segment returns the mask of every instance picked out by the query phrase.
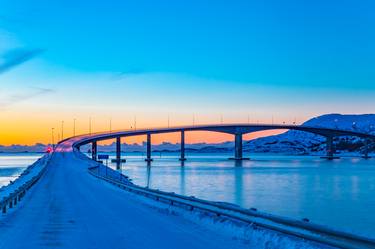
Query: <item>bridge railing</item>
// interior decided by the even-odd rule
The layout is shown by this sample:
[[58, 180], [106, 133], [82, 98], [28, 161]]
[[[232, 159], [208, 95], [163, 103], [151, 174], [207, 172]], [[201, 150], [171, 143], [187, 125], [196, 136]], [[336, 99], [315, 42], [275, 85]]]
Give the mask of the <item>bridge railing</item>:
[[[213, 131], [234, 134], [238, 132], [242, 134], [264, 130], [280, 129], [283, 130], [296, 130], [306, 132], [308, 132], [326, 137], [353, 136], [375, 140], [375, 134], [359, 132], [360, 131], [338, 129], [316, 126], [309, 126], [290, 124], [284, 124], [242, 123], [229, 123], [225, 124], [202, 124], [190, 126], [184, 126], [158, 127], [135, 129], [113, 130], [81, 135], [74, 137], [65, 139], [59, 142], [59, 144], [71, 139], [74, 147], [80, 146], [91, 142], [121, 137], [151, 134], [185, 131], [196, 131], [200, 130], [205, 131]], [[252, 131], [248, 130], [250, 127], [256, 129]], [[242, 128], [246, 130], [241, 131]]]
[[[258, 123], [252, 123], [244, 122], [242, 123], [228, 123], [222, 124], [203, 123], [188, 125], [166, 126], [141, 127], [134, 129], [135, 128], [130, 129], [126, 129], [106, 130], [88, 133], [75, 136], [76, 137], [88, 137], [105, 134], [110, 134], [126, 132], [136, 132], [143, 131], [147, 132], [148, 131], [161, 130], [165, 129], [166, 130], [180, 129], [189, 128], [197, 128], [202, 127], [221, 126], [225, 127], [226, 126], [248, 126], [246, 125], [261, 126], [270, 125], [275, 126], [279, 126], [281, 127], [287, 125], [292, 127], [293, 126], [300, 126], [296, 124], [280, 124]], [[61, 143], [71, 139], [75, 137], [70, 137], [62, 140], [57, 143]]]
[[375, 248], [375, 240], [368, 238], [332, 229], [312, 223], [307, 220], [296, 220], [260, 212], [253, 208], [249, 209], [242, 208], [233, 204], [208, 201], [193, 197], [189, 197], [172, 193], [141, 187], [131, 183], [125, 183], [117, 178], [119, 177], [111, 178], [111, 174], [101, 175], [99, 170], [96, 169], [101, 166], [97, 166], [89, 169], [89, 173], [98, 178], [102, 179], [123, 189], [170, 205], [185, 208], [191, 211], [196, 210], [207, 212], [220, 216], [254, 225], [292, 236], [331, 246], [350, 249], [365, 248]]
[[0, 210], [2, 213], [6, 213], [8, 208], [12, 208], [17, 205], [20, 200], [24, 197], [26, 193], [41, 177], [46, 170], [46, 166], [50, 159], [51, 155], [46, 155], [33, 164], [28, 167], [16, 180], [5, 186], [0, 189], [0, 197], [3, 199], [0, 199]]

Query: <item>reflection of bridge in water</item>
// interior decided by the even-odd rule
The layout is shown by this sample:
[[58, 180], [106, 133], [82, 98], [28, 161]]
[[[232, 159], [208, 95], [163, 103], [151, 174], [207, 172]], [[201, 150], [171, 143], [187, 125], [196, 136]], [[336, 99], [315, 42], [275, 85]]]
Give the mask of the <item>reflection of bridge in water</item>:
[[365, 143], [365, 147], [363, 151], [365, 158], [368, 158], [369, 145], [369, 141], [375, 141], [375, 135], [355, 131], [335, 129], [330, 128], [292, 125], [250, 124], [223, 124], [219, 125], [208, 125], [186, 126], [166, 128], [159, 128], [135, 130], [131, 130], [108, 132], [103, 132], [80, 136], [70, 139], [75, 140], [73, 146], [77, 148], [90, 143], [92, 144], [92, 159], [97, 160], [97, 142], [99, 141], [111, 139], [116, 139], [116, 162], [121, 162], [121, 138], [126, 137], [143, 135], [147, 135], [146, 150], [146, 161], [150, 162], [153, 160], [151, 156], [151, 138], [153, 134], [171, 133], [180, 132], [181, 136], [180, 149], [180, 160], [182, 161], [186, 160], [185, 153], [185, 132], [189, 131], [207, 131], [225, 133], [234, 135], [234, 160], [243, 160], [248, 158], [243, 157], [243, 135], [249, 133], [261, 131], [282, 129], [283, 130], [294, 130], [316, 134], [325, 137], [326, 141], [326, 156], [323, 158], [332, 159], [337, 158], [334, 154], [335, 151], [333, 142], [335, 137], [348, 136], [354, 136], [364, 139]]

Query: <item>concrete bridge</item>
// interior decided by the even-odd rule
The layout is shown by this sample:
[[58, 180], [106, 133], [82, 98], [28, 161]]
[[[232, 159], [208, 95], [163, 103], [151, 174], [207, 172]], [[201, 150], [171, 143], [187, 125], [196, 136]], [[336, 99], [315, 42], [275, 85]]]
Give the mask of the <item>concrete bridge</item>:
[[[335, 136], [356, 136], [366, 139], [375, 140], [373, 135], [355, 132], [314, 127], [275, 125], [215, 125], [150, 129], [134, 131], [120, 131], [79, 136], [67, 139], [59, 143], [53, 153], [44, 157], [41, 161], [19, 180], [26, 182], [21, 189], [11, 189], [8, 197], [0, 199], [0, 210], [6, 211], [0, 219], [0, 248], [128, 248], [132, 249], [149, 248], [189, 248], [205, 249], [282, 247], [287, 248], [327, 248], [327, 245], [336, 248], [368, 248], [375, 249], [375, 243], [373, 239], [337, 231], [312, 223], [308, 219], [296, 220], [263, 213], [254, 208], [248, 209], [219, 202], [214, 202], [141, 187], [125, 180], [122, 174], [86, 157], [75, 148], [91, 143], [94, 149], [93, 158], [97, 156], [96, 146], [98, 141], [109, 139], [117, 139], [117, 159], [121, 159], [120, 154], [121, 137], [140, 135], [147, 135], [147, 159], [151, 161], [151, 138], [153, 134], [172, 132], [181, 132], [181, 159], [185, 159], [184, 150], [185, 132], [198, 130], [224, 132], [234, 135], [236, 141], [235, 159], [242, 159], [242, 135], [251, 132], [274, 129], [292, 129], [315, 133], [326, 137], [330, 144]], [[214, 222], [211, 228], [198, 226], [194, 222], [184, 218], [186, 212], [210, 213], [209, 217], [229, 217], [229, 219], [250, 225], [239, 227], [252, 229], [250, 235], [245, 235], [246, 243], [222, 229], [223, 222]], [[27, 177], [32, 177], [34, 170], [39, 169], [37, 177], [31, 184]], [[164, 211], [172, 209], [183, 215], [169, 215]], [[163, 212], [146, 204], [151, 202], [162, 208]], [[248, 234], [242, 230], [239, 230], [239, 234]]]
[[248, 158], [243, 157], [243, 135], [246, 134], [260, 131], [273, 130], [294, 130], [316, 134], [326, 138], [326, 156], [323, 158], [332, 159], [337, 158], [334, 154], [334, 148], [333, 141], [335, 137], [346, 136], [354, 136], [364, 139], [367, 146], [364, 151], [364, 157], [368, 159], [368, 145], [370, 141], [375, 141], [375, 135], [353, 131], [319, 127], [296, 125], [274, 124], [215, 124], [211, 125], [184, 126], [167, 128], [159, 128], [135, 130], [129, 130], [109, 132], [102, 132], [71, 138], [74, 141], [73, 146], [79, 149], [83, 145], [91, 143], [92, 145], [92, 159], [97, 160], [97, 142], [100, 141], [110, 139], [116, 139], [116, 161], [121, 163], [121, 138], [126, 137], [143, 135], [147, 135], [146, 152], [146, 161], [150, 162], [152, 161], [151, 152], [151, 139], [153, 134], [170, 133], [179, 132], [181, 135], [180, 161], [186, 160], [185, 153], [185, 132], [189, 131], [207, 131], [231, 134], [234, 136], [235, 146], [233, 160], [243, 160]]

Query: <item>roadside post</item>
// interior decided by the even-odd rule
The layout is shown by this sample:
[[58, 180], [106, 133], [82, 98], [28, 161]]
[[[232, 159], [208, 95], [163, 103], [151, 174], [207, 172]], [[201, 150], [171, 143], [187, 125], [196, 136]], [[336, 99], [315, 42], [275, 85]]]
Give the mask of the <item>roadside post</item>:
[[106, 177], [107, 175], [108, 167], [108, 163], [109, 155], [108, 155], [100, 154], [102, 155], [98, 155], [98, 159], [101, 160], [106, 160], [106, 165], [105, 163], [106, 167]]

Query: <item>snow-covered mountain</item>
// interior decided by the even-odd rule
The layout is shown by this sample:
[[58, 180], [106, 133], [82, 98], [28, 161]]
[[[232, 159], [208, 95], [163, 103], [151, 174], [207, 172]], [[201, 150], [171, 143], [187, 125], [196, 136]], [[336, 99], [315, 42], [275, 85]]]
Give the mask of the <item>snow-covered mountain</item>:
[[[255, 139], [256, 140], [246, 141], [244, 147], [245, 151], [260, 152], [287, 153], [288, 154], [321, 154], [325, 149], [325, 138], [311, 133], [291, 130], [281, 134]], [[375, 134], [375, 114], [352, 115], [332, 114], [328, 114], [317, 117], [311, 119], [302, 124], [303, 126], [322, 127], [356, 131]], [[360, 151], [363, 146], [363, 142], [361, 139], [353, 137], [344, 137], [335, 139], [336, 149], [340, 151]]]

